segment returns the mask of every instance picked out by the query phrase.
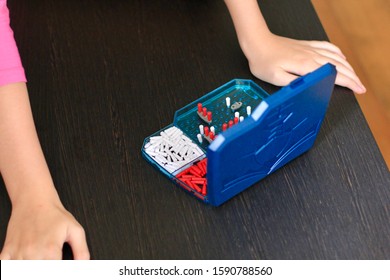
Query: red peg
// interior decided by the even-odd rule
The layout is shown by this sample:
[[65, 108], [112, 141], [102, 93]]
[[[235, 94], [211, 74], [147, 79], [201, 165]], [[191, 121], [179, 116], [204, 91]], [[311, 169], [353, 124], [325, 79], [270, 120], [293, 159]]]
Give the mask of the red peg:
[[212, 119], [212, 112], [210, 111], [208, 112], [207, 113], [207, 118], [210, 123]]
[[201, 113], [202, 111], [202, 103], [199, 103], [197, 104], [198, 108], [198, 112]]
[[206, 195], [207, 191], [207, 183], [205, 182], [202, 187], [201, 193], [203, 194], [201, 195]]
[[205, 128], [204, 126], [204, 134], [207, 136], [209, 136], [209, 131], [210, 133], [209, 129], [210, 128], [206, 126]]

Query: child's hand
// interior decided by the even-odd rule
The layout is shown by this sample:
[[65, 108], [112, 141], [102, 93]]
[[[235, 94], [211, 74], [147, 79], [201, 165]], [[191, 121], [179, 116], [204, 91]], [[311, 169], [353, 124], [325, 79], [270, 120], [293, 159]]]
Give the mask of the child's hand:
[[336, 84], [346, 87], [357, 93], [363, 93], [367, 91], [338, 47], [328, 42], [322, 41], [302, 41], [281, 37], [270, 33], [267, 36], [247, 44], [243, 50], [249, 62], [251, 73], [260, 79], [279, 86], [285, 85], [298, 77], [296, 76], [304, 75], [329, 62], [336, 66], [338, 72], [336, 80]]
[[74, 259], [89, 259], [89, 253], [86, 241], [84, 230], [71, 214], [63, 207], [61, 203], [52, 203], [52, 201], [48, 201], [44, 203], [22, 203], [13, 207], [11, 217], [8, 225], [7, 234], [3, 250], [0, 255], [0, 259], [62, 259], [62, 251], [63, 245], [66, 241], [72, 248]]

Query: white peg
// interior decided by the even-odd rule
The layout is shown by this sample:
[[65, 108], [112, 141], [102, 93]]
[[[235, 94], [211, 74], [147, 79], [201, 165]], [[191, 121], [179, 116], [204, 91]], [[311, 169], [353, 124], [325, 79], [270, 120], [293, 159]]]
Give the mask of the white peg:
[[201, 135], [205, 134], [204, 133], [204, 126], [203, 125], [199, 125], [199, 130]]
[[251, 106], [247, 106], [246, 109], [248, 117], [249, 116], [251, 115]]
[[230, 97], [226, 97], [226, 105], [229, 109], [230, 105]]

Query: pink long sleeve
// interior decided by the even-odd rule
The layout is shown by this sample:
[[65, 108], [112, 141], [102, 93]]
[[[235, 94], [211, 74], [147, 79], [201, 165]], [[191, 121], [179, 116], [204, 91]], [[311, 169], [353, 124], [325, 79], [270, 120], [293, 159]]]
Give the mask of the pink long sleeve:
[[26, 78], [15, 41], [13, 36], [13, 32], [9, 25], [9, 13], [8, 9], [6, 5], [6, 0], [0, 0], [0, 86], [3, 85], [16, 82], [26, 82]]

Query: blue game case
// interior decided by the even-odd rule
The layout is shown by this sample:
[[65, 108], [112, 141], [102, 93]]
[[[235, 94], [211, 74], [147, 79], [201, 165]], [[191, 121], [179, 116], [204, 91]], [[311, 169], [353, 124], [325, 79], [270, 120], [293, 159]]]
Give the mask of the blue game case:
[[[313, 72], [299, 78], [270, 96], [252, 81], [239, 79], [233, 80], [207, 94], [176, 112], [172, 126], [180, 128], [186, 136], [204, 152], [199, 158], [195, 158], [185, 166], [175, 171], [168, 171], [157, 163], [152, 157], [145, 152], [145, 147], [153, 136], [159, 135], [165, 128], [145, 139], [142, 151], [143, 156], [151, 163], [185, 190], [207, 203], [217, 206], [225, 202], [311, 148], [319, 131], [326, 112], [333, 89], [336, 75], [335, 67], [330, 64], [326, 64]], [[243, 103], [252, 105], [254, 109], [251, 114], [241, 122], [218, 134], [210, 144], [206, 141], [199, 143], [196, 138], [198, 124], [202, 122], [196, 115], [198, 102], [208, 106], [214, 110], [215, 122], [221, 121], [230, 111], [219, 104], [227, 96], [231, 96]], [[207, 193], [203, 194], [177, 179], [175, 175], [207, 157]]]

